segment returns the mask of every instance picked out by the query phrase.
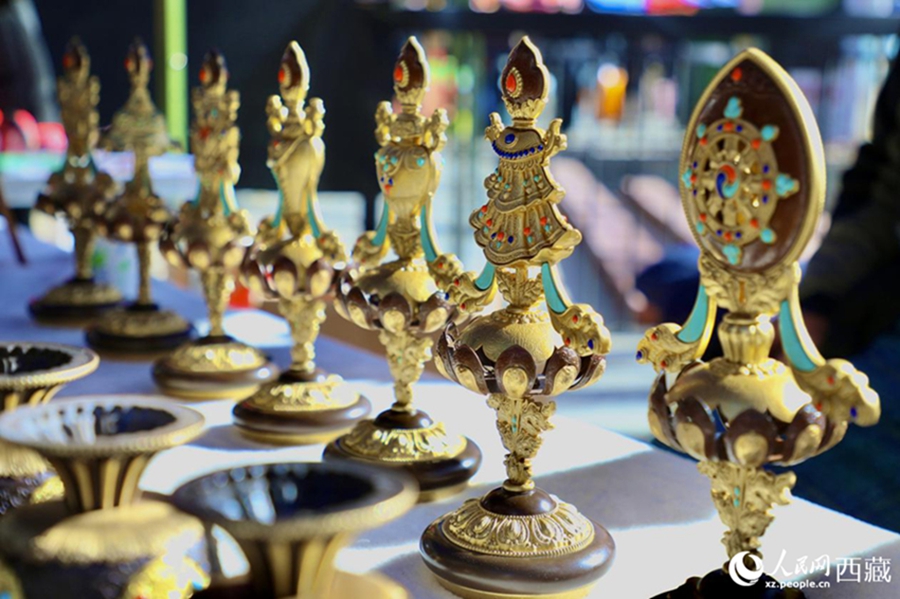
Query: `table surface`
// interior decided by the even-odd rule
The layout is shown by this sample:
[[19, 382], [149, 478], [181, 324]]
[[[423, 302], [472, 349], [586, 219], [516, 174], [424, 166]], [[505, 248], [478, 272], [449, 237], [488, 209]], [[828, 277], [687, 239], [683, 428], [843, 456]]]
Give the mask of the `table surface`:
[[[701, 575], [721, 565], [726, 556], [719, 539], [724, 531], [709, 497], [709, 483], [690, 460], [593, 425], [590, 404], [602, 405], [604, 395], [596, 391], [560, 397], [555, 430], [546, 434], [543, 449], [534, 463], [538, 485], [578, 506], [581, 511], [610, 530], [618, 547], [614, 565], [590, 594], [591, 598], [642, 599], [680, 585], [687, 576]], [[417, 506], [408, 515], [382, 528], [364, 533], [337, 557], [341, 568], [357, 572], [378, 570], [404, 585], [415, 599], [454, 597], [438, 585], [417, 554], [420, 534], [430, 522], [459, 505], [465, 498], [479, 496], [503, 479], [502, 447], [494, 426], [494, 415], [481, 397], [434, 377], [426, 377], [417, 387], [417, 405], [476, 440], [484, 452], [484, 464], [465, 493], [440, 502]], [[765, 569], [781, 580], [829, 581], [831, 587], [805, 591], [809, 598], [897, 598], [900, 582], [865, 582], [868, 560], [878, 557], [900, 561], [900, 536], [797, 498], [788, 506], [774, 508], [776, 518], [763, 539]], [[141, 482], [143, 489], [166, 494], [193, 476], [224, 467], [261, 461], [320, 459], [322, 446], [271, 448], [243, 439], [231, 425], [231, 401], [190, 403], [207, 417], [207, 432], [192, 444], [162, 453], [151, 462]], [[35, 241], [26, 233], [22, 236], [31, 262], [25, 269], [16, 264], [8, 244], [0, 244], [0, 339], [48, 341], [82, 345], [81, 330], [42, 327], [28, 319], [27, 300], [71, 275], [71, 256]], [[320, 367], [341, 374], [371, 399], [376, 411], [388, 406], [392, 397], [385, 360], [324, 336], [317, 343]], [[88, 394], [156, 394], [148, 363], [104, 360], [95, 374], [64, 387], [59, 398]], [[228, 316], [227, 327], [232, 334], [267, 349], [279, 365], [289, 363], [288, 332], [282, 320], [251, 309]], [[203, 328], [204, 304], [198, 296], [154, 281], [155, 300], [165, 307], [174, 308]], [[594, 387], [612, 396], [647, 391], [648, 380], [627, 381], [615, 375], [616, 364], [631, 355], [625, 342], [621, 351], [611, 357], [608, 374]], [[840, 559], [859, 557], [860, 582], [838, 580], [836, 565]], [[805, 576], [796, 572], [804, 556], [807, 564], [824, 555], [830, 556], [831, 570]]]

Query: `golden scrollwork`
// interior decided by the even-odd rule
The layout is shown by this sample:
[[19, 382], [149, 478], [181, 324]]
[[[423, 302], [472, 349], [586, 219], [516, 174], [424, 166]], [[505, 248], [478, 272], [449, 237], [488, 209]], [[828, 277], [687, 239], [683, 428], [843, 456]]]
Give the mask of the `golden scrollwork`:
[[461, 435], [448, 435], [442, 422], [436, 422], [426, 427], [409, 429], [385, 428], [377, 426], [373, 420], [362, 420], [349, 433], [340, 439], [340, 446], [355, 455], [381, 462], [396, 462], [400, 463], [425, 462], [455, 457], [464, 450], [467, 442]]
[[841, 359], [831, 359], [808, 373], [794, 368], [793, 374], [801, 388], [814, 398], [818, 409], [834, 421], [853, 422], [862, 426], [868, 426], [876, 423], [880, 416], [880, 404], [878, 396], [869, 386], [867, 376], [858, 370], [848, 361]]
[[354, 394], [338, 394], [333, 392], [343, 381], [339, 376], [331, 375], [322, 381], [300, 382], [295, 383], [285, 382], [278, 382], [262, 386], [247, 402], [260, 410], [276, 413], [281, 412], [315, 411], [325, 409], [339, 409], [352, 405], [358, 401], [358, 397]]
[[537, 454], [542, 444], [542, 433], [553, 429], [550, 419], [555, 412], [556, 406], [554, 401], [540, 401], [527, 396], [515, 397], [499, 394], [491, 394], [487, 400], [487, 405], [497, 412], [497, 428], [504, 446], [509, 453], [505, 457], [504, 463], [507, 471], [507, 479], [503, 484], [507, 489], [515, 491], [527, 490], [535, 487], [532, 478], [532, 460]]
[[517, 558], [557, 556], [575, 552], [587, 546], [594, 539], [594, 525], [572, 505], [554, 498], [557, 503], [555, 508], [549, 512], [531, 515], [518, 515], [496, 514], [482, 507], [480, 498], [468, 499], [462, 506], [442, 519], [441, 529], [450, 541], [464, 548], [481, 554]]
[[97, 323], [97, 330], [107, 334], [138, 338], [152, 336], [180, 333], [189, 328], [188, 323], [176, 313], [171, 311], [136, 311], [116, 310], [108, 313], [102, 320]]
[[424, 370], [425, 362], [431, 359], [431, 351], [433, 343], [431, 337], [421, 337], [402, 328], [397, 328], [393, 330], [387, 329], [379, 331], [379, 340], [385, 348], [390, 371], [394, 380], [395, 407], [399, 409], [408, 409], [412, 401], [412, 384], [420, 378]]
[[722, 521], [729, 529], [722, 538], [730, 558], [743, 551], [749, 551], [759, 555], [760, 538], [774, 518], [770, 509], [775, 505], [787, 505], [790, 501], [790, 490], [796, 482], [796, 475], [790, 471], [777, 475], [755, 467], [748, 467], [722, 461], [700, 461], [697, 468], [711, 480], [711, 494]]
[[747, 273], [728, 270], [710, 256], [704, 253], [700, 256], [699, 265], [701, 281], [717, 304], [730, 311], [754, 314], [773, 314], [777, 312], [780, 304], [800, 281], [800, 267], [796, 262], [775, 267], [759, 273]]
[[264, 353], [257, 349], [238, 342], [226, 342], [207, 345], [186, 344], [175, 350], [168, 359], [169, 363], [180, 371], [206, 373], [227, 371], [228, 372], [257, 368], [267, 363], [267, 359]]
[[197, 591], [205, 589], [210, 584], [210, 579], [207, 573], [192, 559], [188, 557], [162, 556], [151, 561], [130, 579], [119, 599], [144, 599], [155, 597], [170, 599], [189, 599]]
[[290, 299], [280, 298], [279, 303], [281, 313], [289, 323], [293, 343], [291, 347], [291, 369], [302, 372], [313, 372], [315, 368], [315, 340], [326, 317], [325, 304], [322, 300], [309, 300], [302, 296], [297, 296]]

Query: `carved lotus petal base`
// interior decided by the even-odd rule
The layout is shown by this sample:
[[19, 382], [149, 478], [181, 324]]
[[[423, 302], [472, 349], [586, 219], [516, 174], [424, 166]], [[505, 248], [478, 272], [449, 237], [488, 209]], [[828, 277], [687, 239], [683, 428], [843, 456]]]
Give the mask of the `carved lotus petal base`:
[[174, 312], [160, 309], [154, 304], [146, 305], [132, 304], [126, 308], [110, 311], [86, 331], [86, 341], [92, 348], [109, 352], [137, 354], [149, 354], [171, 350], [176, 348], [189, 340], [193, 330], [190, 324]]
[[74, 278], [49, 290], [45, 295], [30, 302], [29, 311], [35, 319], [43, 322], [64, 324], [70, 322], [74, 324], [91, 320], [103, 313], [116, 307], [122, 300], [120, 292], [112, 286], [95, 282], [91, 279], [80, 279]]
[[241, 399], [254, 393], [260, 385], [273, 379], [278, 373], [277, 368], [262, 351], [227, 337], [206, 337], [180, 347], [171, 354], [157, 361], [153, 369], [153, 377], [162, 390], [168, 394], [187, 399], [213, 399], [228, 398]]
[[443, 586], [464, 598], [483, 599], [546, 597], [573, 599], [586, 596], [593, 585], [612, 564], [615, 548], [612, 538], [603, 527], [579, 513], [576, 508], [539, 489], [517, 493], [498, 488], [479, 499], [470, 499], [459, 508], [433, 522], [422, 535], [420, 550], [424, 560]]
[[326, 443], [346, 433], [372, 410], [368, 399], [348, 387], [338, 375], [315, 377], [311, 380], [302, 380], [289, 370], [275, 380], [263, 385], [248, 398], [238, 404], [233, 411], [235, 423], [241, 433], [252, 440], [268, 444], [283, 445], [294, 445]]
[[477, 445], [467, 437], [447, 433], [442, 423], [432, 421], [428, 415], [420, 411], [408, 413], [389, 409], [379, 414], [377, 418], [360, 421], [348, 434], [337, 439], [327, 446], [324, 455], [325, 459], [343, 459], [403, 469], [417, 480], [420, 489], [419, 502], [425, 502], [443, 498], [462, 490], [480, 466], [482, 455]]

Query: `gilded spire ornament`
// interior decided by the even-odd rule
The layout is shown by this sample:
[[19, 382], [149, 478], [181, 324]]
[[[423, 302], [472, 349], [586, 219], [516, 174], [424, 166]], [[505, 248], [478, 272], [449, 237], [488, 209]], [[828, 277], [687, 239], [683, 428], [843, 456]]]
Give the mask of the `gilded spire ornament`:
[[199, 71], [200, 85], [194, 89], [191, 97], [194, 113], [190, 137], [200, 189], [197, 198], [184, 204], [178, 216], [163, 232], [159, 247], [172, 266], [199, 270], [210, 321], [210, 330], [206, 337], [183, 345], [154, 365], [153, 376], [162, 389], [173, 395], [189, 398], [242, 398], [255, 392], [260, 384], [275, 377], [278, 371], [262, 351], [235, 340], [226, 334], [223, 325], [223, 317], [235, 285], [234, 279], [254, 232], [246, 212], [238, 207], [234, 187], [240, 174], [238, 159], [240, 133], [235, 123], [240, 102], [238, 92], [227, 89], [228, 72], [224, 57], [216, 51], [209, 51]]
[[439, 342], [437, 365], [444, 375], [472, 391], [488, 396], [487, 404], [497, 412], [497, 428], [507, 452], [505, 460], [507, 478], [501, 486], [439, 518], [422, 534], [422, 557], [442, 585], [461, 596], [482, 599], [502, 597], [583, 597], [611, 564], [616, 546], [608, 532], [573, 507], [534, 485], [531, 464], [541, 446], [543, 433], [553, 428], [550, 421], [555, 409], [555, 395], [595, 383], [604, 371], [611, 340], [601, 318], [589, 305], [571, 303], [557, 276], [557, 264], [571, 254], [582, 234], [568, 223], [557, 207], [565, 192], [550, 174], [550, 158], [567, 147], [561, 119], [554, 119], [546, 131], [535, 123], [547, 101], [549, 77], [540, 52], [526, 36], [513, 48], [501, 76], [501, 91], [513, 124], [506, 126], [495, 112], [485, 135], [499, 159], [499, 166], [485, 180], [488, 202], [472, 214], [469, 221], [488, 262], [481, 274], [461, 273], [448, 284], [449, 297], [464, 312], [480, 311], [499, 289], [506, 307], [474, 318], [460, 328], [449, 324]]
[[99, 314], [116, 306], [122, 298], [118, 290], [109, 285], [96, 282], [93, 277], [93, 253], [95, 241], [95, 222], [101, 218], [116, 189], [116, 185], [109, 175], [97, 169], [91, 154], [97, 143], [99, 118], [96, 106], [99, 100], [100, 83], [96, 76], [90, 75], [90, 58], [85, 48], [77, 38], [73, 38], [66, 47], [62, 62], [63, 74], [58, 78], [57, 91], [63, 124], [68, 140], [65, 162], [60, 170], [52, 174], [43, 193], [38, 198], [35, 208], [52, 215], [60, 214], [66, 217], [75, 242], [75, 276], [61, 285], [54, 287], [42, 297], [32, 302], [29, 307], [33, 316], [39, 320], [75, 322], [95, 317]]
[[[880, 415], [879, 399], [865, 376], [844, 359], [825, 360], [813, 345], [805, 329], [798, 299], [799, 257], [811, 237], [825, 201], [825, 166], [823, 146], [813, 114], [797, 84], [775, 61], [756, 48], [742, 52], [721, 69], [700, 98], [688, 126], [681, 157], [680, 185], [683, 207], [701, 251], [699, 289], [694, 309], [685, 325], [667, 323], [651, 328], [638, 346], [637, 360], [652, 364], [659, 375], [650, 394], [648, 421], [657, 440], [700, 461], [699, 470], [711, 479], [713, 500], [728, 531], [722, 540], [729, 558], [759, 559], [762, 535], [773, 519], [772, 506], [787, 504], [796, 476], [790, 471], [775, 474], [765, 470], [766, 465], [791, 466], [813, 457], [839, 443], [851, 422], [863, 426], [875, 425]], [[728, 597], [737, 591], [725, 569], [688, 580], [680, 589], [659, 597]], [[700, 361], [714, 328], [717, 306], [728, 310], [717, 330], [725, 355], [707, 362]], [[771, 320], [776, 314], [785, 364], [769, 356], [776, 332]], [[758, 597], [764, 596], [768, 574], [757, 583]], [[785, 591], [779, 597], [798, 597]]]
[[340, 376], [323, 373], [315, 364], [315, 341], [326, 315], [326, 303], [332, 299], [335, 270], [346, 262], [345, 250], [334, 232], [327, 228], [319, 213], [317, 189], [325, 158], [323, 139], [325, 107], [320, 98], [306, 100], [311, 78], [305, 55], [297, 42], [291, 42], [285, 50], [278, 75], [280, 94], [271, 96], [266, 109], [271, 140], [268, 147], [268, 164], [278, 184], [280, 199], [277, 213], [260, 224], [255, 242], [250, 249], [243, 267], [244, 278], [251, 288], [278, 300], [281, 313], [290, 325], [293, 342], [290, 367], [276, 380], [268, 383], [234, 409], [235, 422], [244, 435], [265, 442], [283, 444], [326, 442], [345, 432], [371, 409], [367, 399], [347, 388]]
[[150, 271], [151, 253], [170, 217], [163, 200], [153, 192], [149, 170], [149, 157], [165, 153], [174, 146], [167, 133], [165, 120], [153, 103], [148, 90], [149, 79], [153, 64], [145, 45], [137, 38], [130, 47], [124, 64], [131, 83], [131, 91], [125, 105], [114, 116], [109, 132], [101, 142], [105, 149], [134, 152], [134, 173], [124, 190], [107, 209], [97, 225], [99, 230], [114, 240], [137, 245], [139, 287], [136, 300], [126, 308], [108, 312], [87, 330], [87, 343], [101, 350], [142, 354], [165, 351], [176, 347], [191, 337], [191, 325], [174, 312], [161, 309], [152, 301]]
[[[481, 452], [472, 441], [457, 433], [448, 432], [444, 426], [413, 406], [413, 384], [419, 379], [430, 356], [433, 342], [430, 335], [459, 316], [454, 306], [447, 302], [441, 288], [461, 270], [455, 256], [441, 253], [433, 231], [430, 209], [442, 173], [440, 151], [446, 141], [447, 113], [438, 108], [429, 118], [421, 114], [421, 105], [429, 84], [430, 76], [426, 56], [418, 41], [412, 36], [403, 46], [393, 71], [394, 93], [401, 110], [396, 114], [388, 101], [377, 106], [375, 136], [380, 148], [375, 154], [376, 175], [385, 201], [378, 229], [361, 235], [352, 252], [358, 270], [348, 269], [339, 281], [335, 306], [339, 313], [363, 329], [378, 331], [379, 339], [386, 349], [389, 367], [394, 380], [394, 405], [374, 418], [360, 422], [352, 431], [326, 447], [326, 457], [356, 460], [405, 469], [418, 480], [421, 501], [437, 498], [464, 487], [480, 465]], [[385, 262], [389, 250], [393, 248], [396, 258]]]

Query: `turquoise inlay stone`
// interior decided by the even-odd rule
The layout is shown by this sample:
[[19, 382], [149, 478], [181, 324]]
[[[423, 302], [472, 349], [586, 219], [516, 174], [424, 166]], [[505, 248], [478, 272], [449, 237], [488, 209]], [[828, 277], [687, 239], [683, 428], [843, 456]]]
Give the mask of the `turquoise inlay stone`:
[[493, 281], [494, 277], [495, 267], [491, 264], [487, 262], [482, 272], [476, 280], [475, 285], [478, 289], [483, 291], [489, 288]]
[[707, 315], [709, 310], [709, 298], [705, 288], [702, 284], [698, 289], [697, 298], [688, 319], [680, 331], [676, 335], [679, 341], [686, 343], [693, 343], [698, 341], [704, 333]]
[[512, 418], [512, 432], [516, 433], [518, 429], [518, 420], [517, 416], [514, 415]]
[[12, 599], [11, 597], [11, 593], [6, 591], [5, 591], [1, 593], [0, 594], [0, 599]]
[[529, 244], [533, 243], [534, 239], [534, 237], [532, 236], [527, 236], [527, 238], [526, 239]]
[[735, 487], [734, 490], [734, 494], [735, 496], [739, 496], [740, 494], [740, 489], [739, 487]]
[[764, 243], [769, 244], [773, 243], [775, 239], [775, 234], [773, 230], [769, 228], [766, 228], [761, 231], [760, 236], [761, 239]]
[[431, 231], [427, 225], [429, 221], [428, 203], [425, 203], [420, 211], [420, 240], [426, 260], [429, 263], [434, 262], [437, 258], [436, 250], [432, 239], [430, 235]]
[[723, 247], [723, 252], [731, 265], [738, 265], [741, 260], [741, 249], [737, 246], [733, 244], [729, 244]]
[[703, 138], [705, 135], [707, 130], [707, 126], [702, 123], [697, 126], [696, 130], [696, 134], [697, 138]]
[[215, 118], [217, 117], [219, 113], [217, 109], [212, 109], [210, 113], [213, 118]]
[[687, 189], [689, 189], [692, 187], [691, 178], [692, 173], [691, 169], [686, 169], [682, 176], [682, 182]]
[[548, 224], [544, 226], [544, 230], [548, 232], [551, 230], [551, 225]]
[[396, 165], [397, 165], [399, 161], [398, 157], [394, 156], [393, 155], [390, 159], [391, 164]]
[[794, 322], [789, 301], [784, 299], [780, 306], [778, 325], [780, 337], [782, 341], [783, 350], [793, 367], [803, 372], [811, 372], [817, 367], [807, 352], [800, 340], [798, 331]]
[[739, 507], [740, 505], [740, 500], [737, 498], [735, 498], [733, 502], [733, 503], [735, 507]]
[[697, 221], [695, 225], [696, 231], [701, 234], [705, 233], [706, 228], [705, 224], [699, 221]]
[[544, 263], [541, 265], [542, 273], [542, 282], [545, 293], [547, 306], [554, 312], [561, 315], [566, 309], [565, 304], [556, 286], [549, 264]]
[[483, 231], [486, 235], [489, 231], [489, 228], [485, 226], [484, 228], [483, 226]]
[[761, 130], [761, 135], [763, 140], [767, 141], [771, 141], [775, 139], [779, 132], [779, 127], [772, 125], [765, 125]]
[[424, 166], [426, 161], [424, 157], [419, 157], [416, 162], [418, 167], [422, 167]]
[[307, 214], [310, 215], [309, 220], [312, 234], [314, 238], [318, 239], [321, 235], [320, 223], [316, 217], [316, 213], [313, 206], [313, 197], [311, 193], [307, 197]]
[[385, 172], [389, 170], [389, 164], [385, 163], [383, 166], [383, 171], [385, 171]]
[[507, 190], [508, 190], [512, 187], [508, 183], [504, 185], [504, 189]]
[[539, 182], [541, 180], [541, 176], [539, 175], [535, 175], [533, 179], [534, 179], [535, 182]]
[[724, 111], [724, 116], [730, 119], [736, 119], [740, 117], [742, 113], [742, 107], [741, 102], [739, 98], [735, 96], [729, 98]]
[[776, 179], [776, 190], [779, 196], [784, 196], [796, 190], [797, 181], [788, 175], [784, 174], [779, 174]]
[[503, 180], [503, 179], [502, 175], [498, 175], [497, 178], [498, 181], [502, 182]]

